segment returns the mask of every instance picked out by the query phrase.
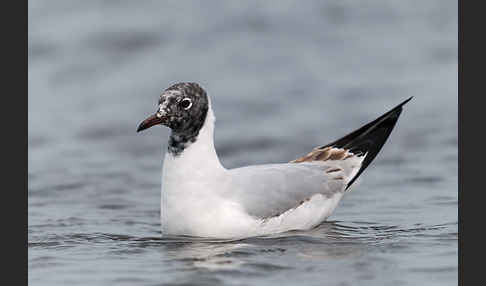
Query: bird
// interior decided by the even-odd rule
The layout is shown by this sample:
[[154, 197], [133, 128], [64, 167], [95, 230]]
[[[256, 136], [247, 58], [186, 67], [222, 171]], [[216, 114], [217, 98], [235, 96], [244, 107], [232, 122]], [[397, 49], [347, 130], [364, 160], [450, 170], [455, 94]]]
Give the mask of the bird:
[[214, 142], [215, 118], [207, 92], [196, 82], [179, 82], [165, 89], [160, 96], [156, 112], [138, 124], [137, 132], [160, 124], [170, 128], [169, 136], [161, 174], [161, 209], [160, 214], [162, 235], [179, 235], [210, 238], [233, 239], [276, 234], [297, 230], [308, 230], [316, 227], [322, 223], [332, 214], [345, 193], [349, 192], [353, 183], [370, 164], [386, 142], [400, 115], [403, 107], [412, 97], [404, 101], [381, 116], [339, 139], [325, 145], [315, 147], [304, 155], [287, 163], [274, 163], [226, 169], [221, 163], [215, 149]]

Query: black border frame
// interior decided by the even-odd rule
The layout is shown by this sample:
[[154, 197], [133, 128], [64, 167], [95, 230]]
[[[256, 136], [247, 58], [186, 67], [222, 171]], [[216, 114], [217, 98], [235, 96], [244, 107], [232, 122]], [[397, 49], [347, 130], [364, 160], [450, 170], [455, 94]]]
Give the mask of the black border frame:
[[4, 161], [2, 179], [2, 236], [3, 260], [5, 264], [2, 273], [2, 280], [7, 284], [28, 285], [28, 151], [28, 69], [28, 1], [12, 1], [4, 3], [2, 11], [1, 24], [3, 39], [1, 46], [3, 50], [2, 54], [4, 58], [2, 88], [2, 110], [1, 114], [3, 123], [2, 134], [2, 149], [4, 157], [8, 161]]

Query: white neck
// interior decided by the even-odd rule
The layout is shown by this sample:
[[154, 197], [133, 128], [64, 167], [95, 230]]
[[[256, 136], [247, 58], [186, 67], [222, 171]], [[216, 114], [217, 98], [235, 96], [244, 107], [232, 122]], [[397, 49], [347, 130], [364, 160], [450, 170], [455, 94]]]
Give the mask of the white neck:
[[206, 176], [216, 171], [223, 171], [224, 169], [219, 160], [214, 145], [214, 127], [215, 119], [210, 102], [209, 105], [205, 121], [198, 134], [196, 141], [187, 146], [180, 154], [174, 155], [167, 151], [164, 162], [164, 174], [168, 176], [170, 172], [170, 176], [195, 177]]

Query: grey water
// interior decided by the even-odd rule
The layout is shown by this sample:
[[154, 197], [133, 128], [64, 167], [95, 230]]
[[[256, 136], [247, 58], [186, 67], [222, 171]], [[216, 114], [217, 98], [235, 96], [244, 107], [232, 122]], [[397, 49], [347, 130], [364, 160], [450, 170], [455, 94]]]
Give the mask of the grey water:
[[[30, 285], [442, 285], [457, 285], [458, 266], [457, 13], [456, 1], [229, 1], [40, 1], [29, 1], [28, 63], [28, 280]], [[400, 119], [385, 146], [329, 219], [315, 229], [232, 241], [162, 235], [160, 228], [160, 191], [162, 160], [166, 147], [167, 129], [157, 126], [137, 135], [135, 130], [140, 121], [155, 111], [158, 96], [163, 89], [178, 81], [197, 81], [209, 92], [216, 117], [216, 147], [224, 167], [231, 168], [254, 164], [288, 162], [367, 123], [410, 96], [415, 96], [405, 107]]]

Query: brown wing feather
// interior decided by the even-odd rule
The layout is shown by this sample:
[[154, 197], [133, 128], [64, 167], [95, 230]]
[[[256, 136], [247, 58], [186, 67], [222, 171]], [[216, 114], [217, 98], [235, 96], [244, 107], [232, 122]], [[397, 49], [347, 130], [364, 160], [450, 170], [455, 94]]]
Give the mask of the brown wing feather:
[[311, 162], [316, 161], [339, 160], [345, 160], [354, 156], [354, 154], [345, 149], [329, 147], [326, 147], [322, 149], [316, 148], [306, 155], [289, 162], [292, 163]]

